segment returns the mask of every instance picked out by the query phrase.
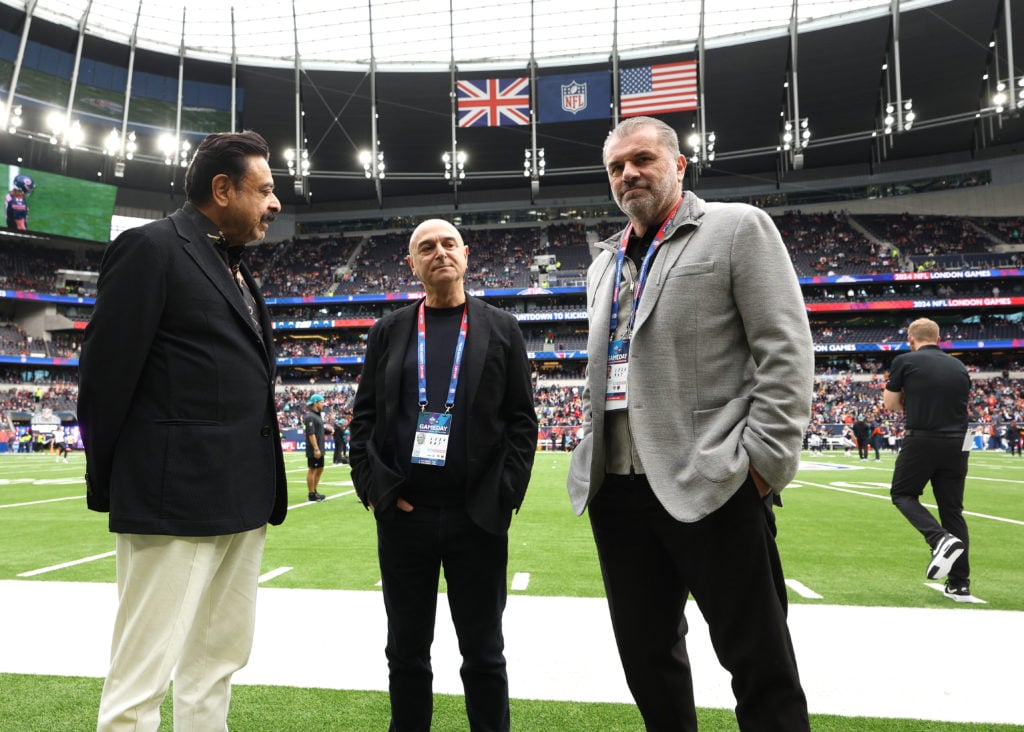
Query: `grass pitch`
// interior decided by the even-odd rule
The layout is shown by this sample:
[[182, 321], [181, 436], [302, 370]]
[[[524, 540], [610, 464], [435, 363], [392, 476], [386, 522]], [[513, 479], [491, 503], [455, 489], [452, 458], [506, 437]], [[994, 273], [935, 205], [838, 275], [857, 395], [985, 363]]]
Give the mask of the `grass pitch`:
[[[921, 579], [930, 555], [926, 544], [888, 501], [888, 488], [895, 456], [884, 453], [880, 462], [863, 462], [840, 453], [804, 454], [805, 466], [783, 496], [786, 506], [778, 511], [779, 545], [787, 577], [822, 598], [812, 599], [791, 590], [790, 602], [893, 607], [949, 608], [955, 606]], [[113, 536], [106, 529], [106, 517], [84, 508], [84, 456], [74, 453], [67, 465], [46, 454], [0, 455], [0, 580], [114, 582]], [[516, 573], [530, 573], [530, 585], [517, 595], [603, 597], [603, 589], [588, 520], [573, 516], [564, 489], [568, 455], [539, 452], [529, 493], [510, 530], [509, 582]], [[264, 587], [373, 590], [379, 578], [374, 521], [352, 495], [341, 495], [323, 504], [293, 509], [284, 525], [269, 530], [262, 571], [288, 566], [294, 568], [266, 582]], [[1024, 460], [1001, 453], [973, 453], [965, 502], [971, 537], [973, 591], [987, 602], [964, 611], [1024, 610], [1024, 552]], [[384, 693], [236, 685], [230, 721], [233, 730], [382, 730], [387, 718], [387, 697]], [[93, 729], [101, 679], [0, 673], [0, 730]], [[631, 705], [513, 700], [514, 727], [523, 730], [641, 730], [640, 717]], [[814, 730], [1024, 730], [1020, 727], [811, 715]], [[466, 729], [461, 697], [436, 695], [436, 730]], [[287, 455], [292, 505], [305, 503], [304, 455]], [[347, 466], [328, 468], [319, 491], [331, 496], [352, 491]], [[731, 710], [701, 709], [702, 729], [735, 730]], [[168, 701], [162, 729], [171, 729]]]

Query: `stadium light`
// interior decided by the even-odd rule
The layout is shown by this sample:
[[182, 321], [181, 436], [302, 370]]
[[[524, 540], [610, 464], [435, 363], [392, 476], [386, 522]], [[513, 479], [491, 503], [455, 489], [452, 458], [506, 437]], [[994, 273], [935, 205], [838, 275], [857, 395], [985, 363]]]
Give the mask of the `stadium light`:
[[85, 132], [82, 127], [80, 121], [74, 120], [68, 129], [65, 138], [67, 146], [72, 149], [75, 149], [79, 147], [83, 144], [85, 137]]
[[13, 134], [16, 133], [22, 124], [22, 105], [14, 105], [11, 110], [9, 118], [7, 121], [9, 133]]
[[178, 148], [178, 141], [176, 137], [169, 133], [164, 133], [158, 139], [158, 148], [164, 157], [164, 161], [166, 165], [172, 165]]
[[687, 137], [687, 144], [691, 151], [687, 162], [698, 167], [703, 167], [707, 165], [715, 159], [715, 146], [717, 137], [714, 131], [709, 131], [703, 136], [695, 130]]
[[533, 150], [528, 148], [524, 150], [524, 165], [523, 176], [535, 179], [545, 175], [546, 169], [545, 148], [537, 148], [535, 156]]
[[120, 152], [121, 146], [121, 138], [119, 133], [116, 128], [112, 128], [110, 132], [104, 140], [103, 147], [104, 153], [109, 156], [116, 156]]
[[455, 151], [454, 157], [449, 151], [445, 151], [442, 156], [442, 160], [444, 165], [444, 176], [446, 180], [453, 181], [463, 180], [465, 177], [465, 165], [467, 158], [465, 151]]
[[[381, 179], [386, 178], [384, 156], [382, 150], [378, 149], [376, 157], [368, 150], [364, 150], [359, 153], [359, 160], [363, 167], [364, 175], [367, 179]], [[377, 143], [379, 149], [380, 144], [378, 139]]]

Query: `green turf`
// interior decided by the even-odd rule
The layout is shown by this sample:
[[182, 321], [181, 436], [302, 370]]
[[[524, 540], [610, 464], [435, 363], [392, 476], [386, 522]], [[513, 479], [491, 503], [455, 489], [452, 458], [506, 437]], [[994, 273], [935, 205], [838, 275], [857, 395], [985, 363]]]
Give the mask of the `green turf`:
[[[954, 607], [950, 602], [924, 584], [923, 572], [929, 557], [927, 546], [891, 505], [886, 494], [895, 457], [886, 453], [878, 464], [833, 452], [820, 460], [852, 468], [848, 470], [803, 470], [784, 494], [785, 507], [777, 511], [780, 547], [786, 574], [824, 597], [812, 601], [790, 592], [790, 602], [901, 607]], [[114, 541], [106, 529], [106, 516], [85, 510], [83, 492], [84, 456], [75, 452], [66, 466], [48, 455], [0, 455], [0, 579], [15, 579], [19, 573], [113, 551]], [[348, 467], [328, 467], [319, 490], [335, 499], [294, 509], [283, 526], [269, 530], [262, 571], [288, 565], [294, 569], [269, 581], [263, 586], [374, 591], [378, 579], [373, 518], [350, 492]], [[603, 590], [588, 521], [572, 514], [564, 488], [568, 455], [539, 452], [526, 502], [511, 527], [509, 573], [530, 572], [528, 595], [601, 597]], [[956, 606], [966, 611], [1024, 610], [1024, 570], [1019, 561], [1024, 525], [1024, 460], [999, 453], [974, 453], [971, 462], [965, 505], [971, 531], [973, 588], [987, 605]], [[371, 730], [384, 728], [388, 703], [383, 693], [275, 687], [236, 686], [232, 706], [232, 730]], [[88, 729], [93, 725], [101, 680], [0, 674], [0, 730]], [[639, 716], [631, 705], [513, 700], [514, 728], [525, 730], [640, 730]], [[1024, 726], [972, 725], [814, 715], [814, 730], [1024, 730]], [[111, 556], [22, 580], [114, 582], [114, 561]], [[461, 697], [436, 696], [435, 730], [465, 730]], [[306, 491], [303, 455], [288, 455], [291, 503], [303, 503]], [[731, 730], [736, 727], [731, 711], [701, 709], [702, 729]]]

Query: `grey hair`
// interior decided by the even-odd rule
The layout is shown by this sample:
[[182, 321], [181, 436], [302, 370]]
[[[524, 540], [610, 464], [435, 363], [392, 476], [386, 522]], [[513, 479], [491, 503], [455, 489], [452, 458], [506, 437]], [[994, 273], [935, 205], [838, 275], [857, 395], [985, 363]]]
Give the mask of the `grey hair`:
[[631, 117], [621, 121], [615, 128], [610, 131], [604, 143], [602, 153], [602, 162], [606, 162], [608, 149], [612, 142], [623, 137], [633, 134], [641, 128], [648, 126], [653, 128], [661, 145], [666, 148], [672, 157], [675, 158], [681, 155], [678, 136], [675, 130], [665, 122], [652, 117], [640, 116]]

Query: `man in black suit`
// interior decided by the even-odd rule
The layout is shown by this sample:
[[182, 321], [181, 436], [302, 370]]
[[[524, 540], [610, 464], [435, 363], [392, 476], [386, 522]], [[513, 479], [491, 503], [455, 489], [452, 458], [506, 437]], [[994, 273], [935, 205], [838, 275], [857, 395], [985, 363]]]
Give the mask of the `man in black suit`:
[[444, 567], [450, 607], [463, 658], [461, 671], [470, 730], [509, 730], [508, 684], [503, 649], [502, 616], [506, 601], [507, 532], [512, 512], [520, 507], [528, 484], [538, 438], [530, 368], [522, 335], [515, 317], [465, 294], [464, 283], [468, 252], [458, 231], [445, 220], [427, 220], [412, 233], [407, 261], [426, 291], [425, 299], [387, 315], [371, 328], [351, 425], [350, 459], [356, 492], [377, 519], [378, 549], [388, 627], [387, 650], [392, 731], [429, 731], [432, 712], [430, 648], [433, 637], [440, 567]]
[[253, 639], [256, 591], [267, 524], [281, 524], [287, 511], [286, 482], [274, 400], [275, 359], [270, 318], [257, 285], [241, 258], [246, 243], [262, 238], [280, 208], [268, 162], [268, 145], [257, 133], [211, 134], [200, 144], [185, 176], [186, 205], [168, 217], [121, 234], [106, 250], [101, 266], [95, 308], [85, 334], [80, 362], [79, 420], [87, 458], [87, 506], [109, 514], [109, 529], [116, 533], [118, 604], [109, 670], [100, 703], [98, 730], [155, 730], [160, 724], [160, 706], [174, 669], [174, 729], [225, 730], [232, 674], [247, 663]]

